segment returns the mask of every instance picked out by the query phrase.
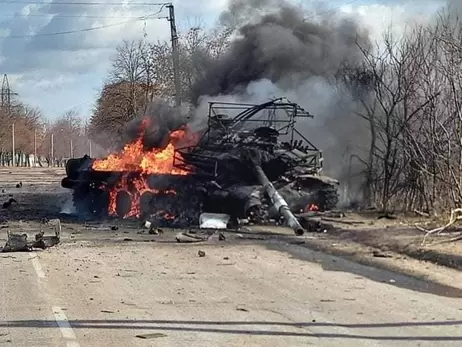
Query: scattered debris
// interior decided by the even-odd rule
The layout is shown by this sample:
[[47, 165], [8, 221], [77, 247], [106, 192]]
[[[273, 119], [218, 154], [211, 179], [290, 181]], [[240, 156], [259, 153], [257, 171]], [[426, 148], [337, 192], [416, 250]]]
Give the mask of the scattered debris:
[[149, 334], [144, 334], [136, 335], [137, 338], [144, 339], [151, 339], [164, 337], [168, 336], [162, 333], [151, 333]]
[[245, 308], [239, 307], [237, 307], [236, 310], [239, 311], [245, 312], [249, 312], [249, 310]]
[[21, 181], [17, 184], [16, 183], [16, 188], [21, 188], [23, 185]]
[[376, 250], [375, 249], [372, 253], [373, 256], [379, 258], [392, 258], [392, 256], [391, 255], [382, 253]]
[[326, 232], [334, 228], [331, 224], [323, 223], [320, 218], [309, 217], [311, 216], [310, 215], [304, 214], [298, 216], [300, 223], [304, 229], [308, 231], [309, 232]]
[[45, 249], [59, 244], [60, 240], [60, 231], [56, 230], [54, 236], [45, 236], [43, 231], [41, 231], [35, 235], [34, 240], [29, 241], [27, 233], [21, 234], [15, 234], [8, 231], [7, 234], [7, 241], [5, 245], [1, 250], [1, 252], [16, 252], [29, 251], [33, 249]]
[[199, 218], [199, 224], [201, 229], [226, 229], [230, 220], [230, 216], [226, 214], [208, 213], [202, 213]]
[[154, 228], [156, 229], [151, 229], [149, 233], [150, 234], [159, 235], [164, 233], [164, 231], [163, 230], [159, 228]]
[[206, 255], [204, 251], [200, 250], [198, 252], [198, 256], [201, 257], [205, 257], [205, 255]]
[[[163, 230], [159, 228], [156, 228], [152, 222], [148, 220], [147, 220], [141, 225], [142, 227], [143, 228], [148, 230], [148, 234], [153, 235], [158, 235], [163, 233]], [[141, 231], [140, 233], [142, 233]]]
[[189, 232], [179, 232], [175, 237], [176, 241], [179, 243], [189, 243], [202, 242], [207, 240], [207, 238], [206, 237], [202, 237], [195, 235], [194, 235]]
[[115, 312], [114, 311], [108, 310], [102, 310], [99, 312], [103, 313], [107, 313], [111, 314]]
[[226, 236], [222, 233], [219, 233], [219, 241], [225, 241], [226, 240]]
[[18, 204], [17, 200], [13, 199], [15, 198], [10, 198], [10, 199], [2, 204], [2, 208], [5, 209], [9, 208], [10, 207], [14, 204]]
[[102, 231], [117, 231], [119, 228], [116, 226], [106, 226], [102, 225], [98, 226], [87, 225], [86, 224], [84, 228], [87, 230]]

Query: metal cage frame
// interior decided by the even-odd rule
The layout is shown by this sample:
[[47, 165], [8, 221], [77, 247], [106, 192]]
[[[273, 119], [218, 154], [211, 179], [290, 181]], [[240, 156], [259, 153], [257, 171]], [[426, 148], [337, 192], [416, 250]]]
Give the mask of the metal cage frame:
[[[283, 97], [260, 104], [232, 103], [228, 102], [209, 102], [207, 127], [196, 145], [177, 148], [175, 152], [174, 159], [174, 167], [183, 168], [189, 167], [192, 162], [199, 171], [195, 173], [216, 177], [219, 169], [218, 160], [212, 155], [204, 155], [199, 152], [219, 153], [224, 151], [231, 146], [251, 146], [252, 142], [240, 143], [230, 141], [238, 128], [242, 128], [249, 123], [261, 124], [273, 127], [279, 134], [288, 136], [289, 140], [285, 143], [288, 151], [298, 148], [303, 148], [303, 158], [296, 164], [311, 168], [318, 173], [322, 170], [323, 162], [322, 152], [299, 131], [296, 126], [298, 118], [314, 118], [314, 116], [297, 104]], [[236, 116], [226, 119], [226, 125], [221, 129], [224, 133], [222, 140], [218, 143], [211, 136], [213, 130], [217, 130], [217, 122], [225, 111], [239, 112]], [[275, 112], [281, 112], [286, 115], [285, 119], [274, 119]], [[266, 112], [266, 117], [256, 120], [256, 116]], [[297, 135], [302, 140], [294, 140]]]

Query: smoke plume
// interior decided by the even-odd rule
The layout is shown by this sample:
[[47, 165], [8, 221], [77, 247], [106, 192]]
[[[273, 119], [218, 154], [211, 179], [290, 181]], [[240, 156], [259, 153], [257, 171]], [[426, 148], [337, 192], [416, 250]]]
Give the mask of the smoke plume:
[[[305, 17], [303, 10], [282, 0], [233, 0], [228, 8], [220, 17], [220, 26], [235, 28], [237, 34], [224, 55], [208, 64], [206, 74], [192, 87], [192, 100], [202, 116], [206, 114], [207, 102], [211, 100], [262, 103], [271, 98], [285, 96], [299, 104], [315, 116], [314, 120], [303, 121], [298, 127], [325, 155], [325, 173], [341, 180], [344, 187], [361, 186], [361, 179], [354, 182], [351, 178], [362, 170], [362, 164], [351, 159], [353, 154], [367, 147], [369, 139], [366, 123], [353, 113], [358, 106], [353, 98], [341, 84], [337, 77], [346, 61], [350, 67], [360, 66], [364, 58], [358, 46], [368, 49], [372, 45], [367, 31], [351, 18], [330, 12], [321, 14], [315, 19]], [[347, 200], [345, 190], [342, 199]]]
[[237, 37], [231, 44], [227, 53], [208, 66], [205, 76], [194, 85], [192, 92], [192, 99], [197, 104], [204, 95], [214, 96], [226, 94], [243, 94], [251, 82], [267, 79], [285, 90], [297, 88], [305, 83], [307, 79], [317, 76], [331, 79], [345, 60], [352, 64], [363, 60], [356, 44], [358, 40], [364, 47], [369, 44], [367, 32], [359, 27], [353, 20], [331, 15], [316, 22], [305, 19], [301, 9], [282, 1], [266, 0], [254, 0], [250, 1], [234, 0], [227, 11], [220, 16], [222, 26], [237, 28]]
[[[234, 28], [235, 35], [225, 53], [214, 59], [207, 59], [204, 76], [193, 83], [190, 96], [195, 109], [192, 127], [196, 129], [200, 128], [207, 113], [208, 101], [225, 101], [263, 103], [271, 98], [285, 96], [298, 103], [317, 118], [303, 123], [298, 127], [312, 142], [325, 152], [327, 173], [337, 178], [351, 175], [352, 170], [349, 155], [368, 138], [359, 117], [352, 115], [356, 106], [350, 95], [346, 95], [343, 88], [338, 88], [337, 74], [346, 61], [350, 67], [361, 64], [363, 58], [357, 44], [368, 49], [370, 42], [367, 31], [350, 18], [330, 13], [318, 16], [315, 20], [305, 18], [303, 10], [282, 0], [232, 0], [227, 10], [220, 15], [219, 28]], [[125, 143], [131, 142], [139, 137], [145, 119], [148, 115], [149, 123], [145, 130], [143, 141], [146, 149], [166, 146], [168, 134], [187, 122], [186, 114], [163, 103], [157, 102], [151, 104], [144, 114], [127, 125]]]

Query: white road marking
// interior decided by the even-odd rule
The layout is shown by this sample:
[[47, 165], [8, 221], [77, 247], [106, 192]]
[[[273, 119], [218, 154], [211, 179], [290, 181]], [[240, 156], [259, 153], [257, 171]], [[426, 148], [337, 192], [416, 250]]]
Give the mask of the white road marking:
[[65, 314], [61, 308], [57, 306], [53, 306], [52, 308], [55, 319], [56, 322], [59, 328], [64, 339], [68, 340], [67, 343], [67, 347], [80, 347], [80, 344], [77, 342], [77, 338]]
[[32, 256], [31, 257], [32, 264], [38, 277], [38, 278], [42, 279], [45, 278], [45, 274], [43, 270], [39, 260], [36, 253], [28, 253]]
[[[81, 347], [74, 332], [64, 312], [61, 308], [57, 306], [53, 306], [52, 309], [55, 320], [60, 330], [63, 337], [66, 341], [66, 347]], [[43, 269], [36, 253], [29, 253], [31, 261], [38, 278], [43, 280], [45, 277], [45, 273]]]

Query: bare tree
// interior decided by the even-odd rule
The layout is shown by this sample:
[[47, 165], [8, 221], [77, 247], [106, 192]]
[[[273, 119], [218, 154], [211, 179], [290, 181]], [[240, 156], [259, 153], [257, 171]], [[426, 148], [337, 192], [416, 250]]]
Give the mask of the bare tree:
[[139, 97], [139, 85], [146, 82], [146, 71], [152, 70], [147, 66], [145, 58], [143, 60], [143, 54], [145, 54], [145, 43], [142, 41], [130, 41], [132, 42], [124, 41], [123, 43], [117, 47], [116, 54], [112, 63], [112, 70], [110, 76], [110, 81], [113, 83], [124, 83], [125, 88], [124, 89], [127, 93], [125, 96], [128, 103], [129, 111], [133, 114], [137, 114], [140, 105], [138, 105]]
[[40, 149], [41, 155], [50, 156], [51, 150], [52, 133], [53, 135], [53, 140], [54, 144], [53, 152], [55, 158], [67, 158], [85, 155], [83, 148], [79, 145], [82, 141], [85, 135], [84, 132], [84, 125], [82, 120], [75, 111], [67, 111], [64, 115], [49, 123], [42, 139], [42, 145]]
[[[117, 145], [122, 133], [124, 125], [139, 114], [145, 114], [148, 103], [157, 98], [173, 102], [175, 93], [173, 63], [170, 42], [166, 41], [154, 43], [147, 43], [143, 41], [136, 41], [128, 42], [124, 41], [117, 49], [108, 81], [104, 86], [95, 106], [90, 122], [89, 131], [90, 135], [94, 141], [107, 148], [111, 148]], [[185, 103], [191, 94], [191, 88], [197, 79], [204, 73], [206, 64], [224, 52], [230, 36], [230, 31], [221, 31], [207, 32], [200, 28], [196, 27], [191, 29], [184, 35], [180, 35], [180, 74], [182, 86], [182, 93], [185, 97]]]

